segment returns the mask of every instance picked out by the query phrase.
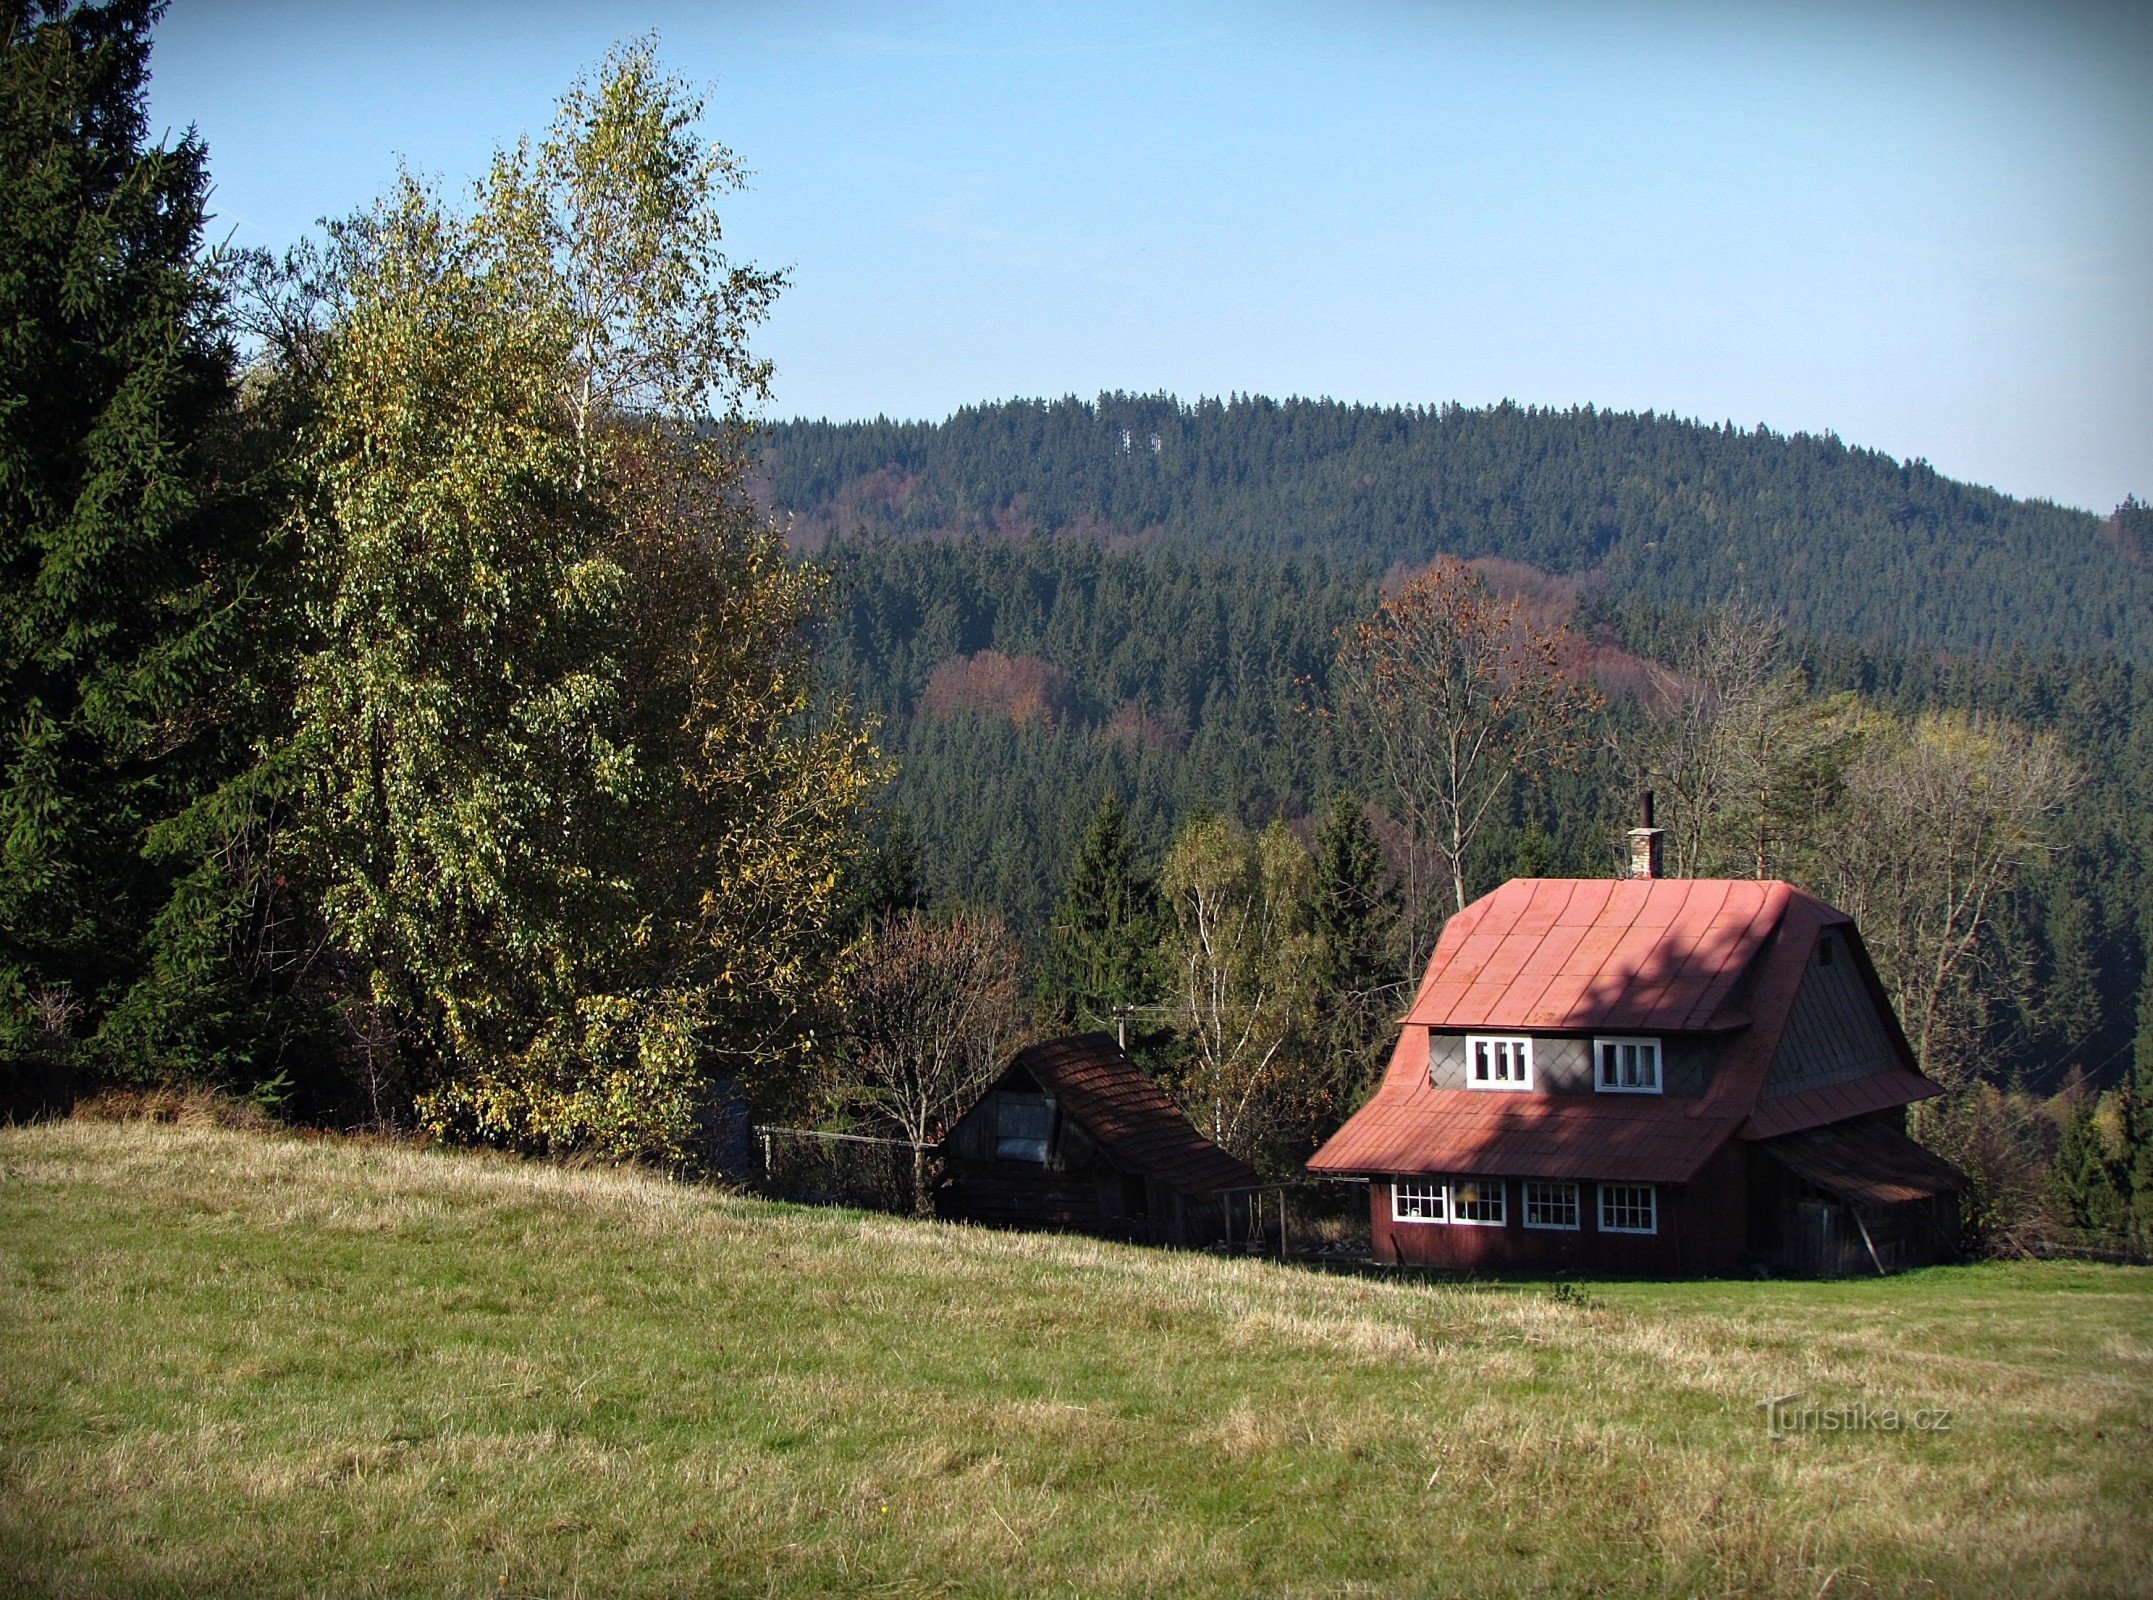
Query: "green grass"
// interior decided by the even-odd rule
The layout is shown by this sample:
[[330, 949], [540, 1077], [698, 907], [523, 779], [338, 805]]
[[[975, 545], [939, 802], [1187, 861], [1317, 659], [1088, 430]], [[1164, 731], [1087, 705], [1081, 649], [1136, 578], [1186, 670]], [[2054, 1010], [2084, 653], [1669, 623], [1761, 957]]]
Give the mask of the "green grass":
[[[1315, 1275], [1272, 1265], [768, 1205], [624, 1174], [205, 1127], [69, 1123], [0, 1132], [0, 1593], [48, 1595], [913, 1595], [2079, 1594], [2153, 1592], [2153, 1272], [2075, 1265], [1977, 1266], [1878, 1282], [1450, 1287]], [[1948, 1432], [1766, 1437], [1756, 1401], [1794, 1390], [1817, 1402], [1950, 1408]]]

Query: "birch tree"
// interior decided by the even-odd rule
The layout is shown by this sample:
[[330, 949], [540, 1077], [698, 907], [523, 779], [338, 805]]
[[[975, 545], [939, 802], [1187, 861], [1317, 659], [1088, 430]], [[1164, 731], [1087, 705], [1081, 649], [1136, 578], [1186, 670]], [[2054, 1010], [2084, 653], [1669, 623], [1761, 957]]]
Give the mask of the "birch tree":
[[1741, 606], [1711, 613], [1697, 635], [1654, 673], [1646, 726], [1623, 753], [1640, 783], [1657, 792], [1671, 876], [1789, 877], [1797, 874], [1822, 813], [1832, 802], [1836, 781], [1860, 741], [1854, 696], [1812, 697], [1801, 675], [1784, 658], [1784, 630], [1775, 619]]
[[1583, 721], [1598, 704], [1598, 695], [1564, 667], [1565, 631], [1534, 626], [1519, 600], [1497, 601], [1479, 574], [1457, 558], [1445, 557], [1400, 590], [1381, 599], [1374, 616], [1342, 633], [1332, 679], [1333, 703], [1347, 750], [1363, 765], [1362, 779], [1404, 825], [1416, 847], [1404, 887], [1409, 917], [1417, 939], [1432, 936], [1429, 901], [1443, 889], [1454, 911], [1468, 902], [1467, 858], [1475, 840], [1523, 770], [1569, 761], [1577, 751]]
[[1266, 1134], [1292, 1115], [1286, 1104], [1296, 1091], [1294, 1059], [1290, 1051], [1310, 940], [1295, 926], [1312, 873], [1307, 853], [1281, 822], [1253, 838], [1230, 821], [1207, 815], [1185, 825], [1162, 870], [1160, 889], [1173, 924], [1167, 942], [1177, 1026], [1193, 1059], [1181, 1089], [1184, 1102], [1214, 1141], [1238, 1153], [1257, 1154]]
[[1819, 855], [1816, 887], [1855, 919], [1897, 1005], [1921, 1070], [1950, 1088], [1971, 1078], [1989, 1013], [1989, 988], [2012, 980], [2000, 966], [1999, 921], [2027, 871], [2055, 849], [2054, 825], [2081, 777], [2049, 735], [2030, 733], [2004, 721], [1937, 712], [1904, 725], [1873, 717], [1866, 748], [1846, 773], [1843, 801], [1829, 849]]
[[715, 252], [714, 205], [738, 171], [692, 131], [701, 107], [637, 43], [570, 94], [547, 141], [503, 155], [465, 214], [410, 177], [345, 236], [321, 344], [324, 375], [303, 519], [315, 595], [315, 647], [301, 666], [301, 739], [312, 776], [301, 843], [340, 962], [336, 998], [380, 1105], [409, 1105], [438, 1132], [533, 1147], [684, 1160], [715, 1074], [745, 1077], [779, 1059], [797, 1006], [817, 988], [837, 879], [874, 766], [855, 729], [816, 710], [802, 630], [816, 587], [744, 498], [738, 409], [767, 375], [740, 342], [776, 279], [730, 268]]

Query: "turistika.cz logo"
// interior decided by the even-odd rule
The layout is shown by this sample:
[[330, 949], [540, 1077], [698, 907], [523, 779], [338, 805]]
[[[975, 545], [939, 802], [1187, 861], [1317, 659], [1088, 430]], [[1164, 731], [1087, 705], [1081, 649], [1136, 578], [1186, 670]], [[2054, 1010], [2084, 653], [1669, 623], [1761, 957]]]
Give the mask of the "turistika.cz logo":
[[1765, 1413], [1768, 1439], [1779, 1441], [1805, 1434], [1863, 1433], [1900, 1433], [1939, 1434], [1950, 1432], [1952, 1415], [1949, 1407], [1925, 1407], [1909, 1409], [1860, 1401], [1835, 1405], [1803, 1404], [1804, 1394], [1796, 1392], [1759, 1401], [1757, 1407]]

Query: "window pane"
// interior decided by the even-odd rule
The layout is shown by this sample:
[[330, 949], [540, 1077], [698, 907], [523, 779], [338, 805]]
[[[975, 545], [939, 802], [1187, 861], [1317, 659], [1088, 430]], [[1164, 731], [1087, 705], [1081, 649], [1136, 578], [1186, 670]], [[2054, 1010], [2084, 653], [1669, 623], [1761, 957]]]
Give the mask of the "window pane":
[[1399, 1181], [1392, 1184], [1394, 1220], [1442, 1222], [1445, 1218], [1443, 1186], [1438, 1183]]
[[1503, 1187], [1500, 1181], [1456, 1183], [1451, 1186], [1452, 1218], [1460, 1222], [1499, 1223], [1504, 1222]]
[[1531, 1227], [1574, 1229], [1578, 1226], [1578, 1207], [1577, 1186], [1571, 1182], [1535, 1181], [1525, 1185], [1525, 1223]]
[[1602, 1090], [1657, 1093], [1660, 1088], [1661, 1041], [1651, 1039], [1604, 1039], [1595, 1041], [1597, 1068], [1597, 1086]]
[[1651, 1233], [1656, 1231], [1655, 1192], [1651, 1186], [1602, 1184], [1600, 1188], [1600, 1226], [1605, 1231]]
[[1532, 1045], [1529, 1037], [1468, 1036], [1467, 1045], [1470, 1064], [1466, 1080], [1469, 1087], [1530, 1089], [1532, 1077]]
[[1005, 1094], [999, 1097], [996, 1109], [996, 1154], [998, 1159], [1045, 1162], [1052, 1131], [1053, 1107], [1044, 1096]]

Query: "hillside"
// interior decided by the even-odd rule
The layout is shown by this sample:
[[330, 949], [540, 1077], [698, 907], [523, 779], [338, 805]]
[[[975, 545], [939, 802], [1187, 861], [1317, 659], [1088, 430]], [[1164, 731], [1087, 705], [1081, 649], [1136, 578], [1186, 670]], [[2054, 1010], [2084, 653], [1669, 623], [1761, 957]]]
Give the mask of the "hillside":
[[[2152, 1581], [2153, 1273], [2083, 1266], [1977, 1266], [1878, 1282], [1444, 1286], [1317, 1275], [1267, 1264], [775, 1206], [623, 1173], [209, 1128], [72, 1123], [0, 1130], [0, 1585], [4, 1595], [1443, 1594], [2053, 1595], [2144, 1592]], [[1759, 1400], [1799, 1391], [1813, 1405], [1949, 1409], [1947, 1429], [1765, 1435]]]
[[1595, 410], [1385, 408], [1249, 398], [1184, 405], [1168, 397], [1108, 395], [1097, 401], [1017, 402], [964, 409], [943, 423], [782, 423], [764, 436], [762, 493], [809, 546], [834, 533], [1070, 535], [1225, 555], [1312, 556], [1377, 571], [1446, 553], [1502, 557], [1589, 581], [1612, 597], [1692, 606], [1745, 597], [1779, 610], [1798, 631], [1962, 652], [2012, 645], [2153, 660], [2153, 577], [2142, 527], [1977, 488], [1838, 440]]

